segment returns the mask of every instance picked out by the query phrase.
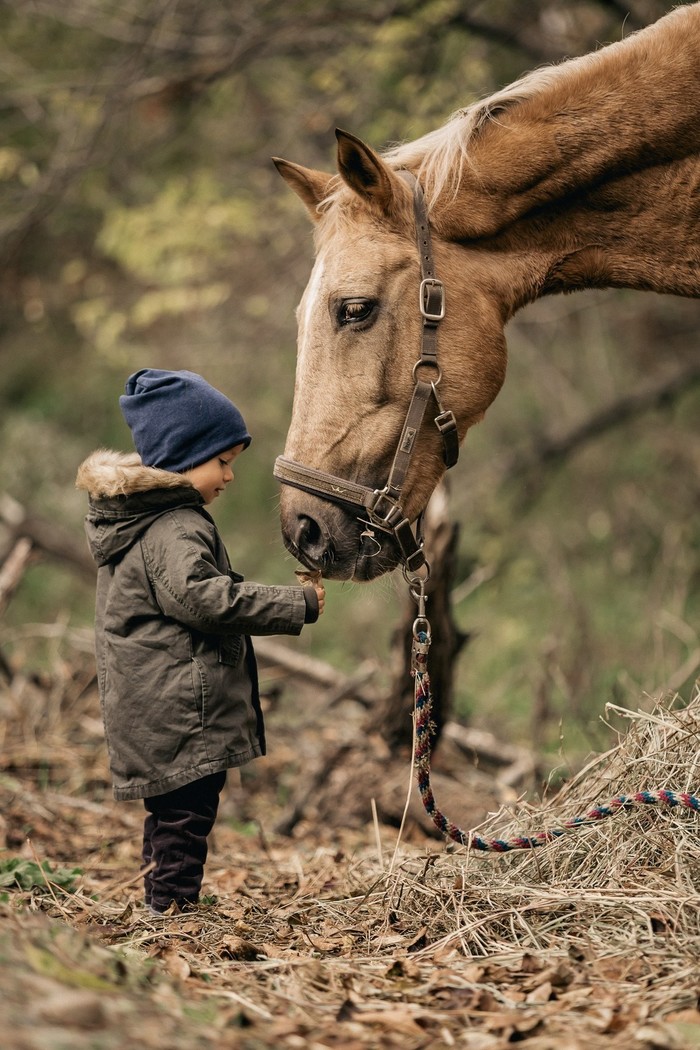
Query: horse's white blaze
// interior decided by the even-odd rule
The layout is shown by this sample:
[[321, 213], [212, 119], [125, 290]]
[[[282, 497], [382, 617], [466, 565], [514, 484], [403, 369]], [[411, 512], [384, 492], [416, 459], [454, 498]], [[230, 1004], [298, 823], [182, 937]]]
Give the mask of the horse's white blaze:
[[313, 337], [318, 325], [326, 269], [323, 256], [319, 253], [297, 311], [298, 335], [293, 421], [288, 431], [285, 453], [292, 458], [309, 457], [310, 452], [306, 447], [304, 438], [313, 432], [309, 426], [309, 420], [317, 408], [319, 401], [319, 391], [327, 380], [325, 368], [319, 368], [316, 358], [318, 340]]
[[298, 350], [298, 370], [303, 367], [305, 355], [308, 349], [308, 341], [307, 334], [312, 324], [314, 314], [321, 291], [325, 269], [324, 257], [319, 255], [312, 270], [311, 276], [303, 297], [303, 310], [299, 320], [300, 336]]

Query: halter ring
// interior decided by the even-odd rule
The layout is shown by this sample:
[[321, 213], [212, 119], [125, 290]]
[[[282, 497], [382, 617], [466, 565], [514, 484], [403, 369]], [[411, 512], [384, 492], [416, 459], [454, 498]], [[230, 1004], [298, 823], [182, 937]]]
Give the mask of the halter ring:
[[414, 382], [418, 381], [417, 371], [422, 366], [433, 368], [437, 371], [437, 377], [433, 380], [431, 380], [431, 385], [434, 389], [441, 381], [442, 377], [442, 370], [437, 361], [433, 361], [420, 358], [415, 363], [412, 371], [412, 375]]

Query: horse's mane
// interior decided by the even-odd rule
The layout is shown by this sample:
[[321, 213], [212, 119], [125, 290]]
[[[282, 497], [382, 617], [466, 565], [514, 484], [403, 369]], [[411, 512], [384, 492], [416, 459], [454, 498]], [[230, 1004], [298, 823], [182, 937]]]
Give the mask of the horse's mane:
[[[380, 151], [381, 158], [394, 169], [409, 169], [421, 182], [429, 210], [441, 194], [453, 195], [457, 192], [465, 165], [470, 163], [469, 148], [485, 126], [498, 120], [498, 116], [532, 98], [563, 75], [562, 67], [554, 65], [532, 71], [505, 88], [452, 114], [442, 126], [412, 141], [395, 145]], [[328, 193], [317, 210], [332, 222], [316, 228], [316, 238], [329, 235], [334, 224], [352, 222], [352, 195], [349, 209], [337, 209], [332, 206], [342, 197], [347, 200], [344, 184], [336, 177], [331, 180]]]
[[440, 127], [412, 141], [395, 145], [380, 152], [382, 157], [393, 169], [406, 168], [412, 171], [421, 182], [429, 207], [441, 196], [456, 195], [465, 167], [471, 164], [470, 147], [489, 124], [498, 123], [499, 117], [526, 103], [542, 99], [543, 108], [549, 111], [581, 104], [583, 100], [576, 97], [576, 86], [582, 75], [613, 57], [618, 58], [620, 48], [628, 48], [631, 37], [637, 34], [631, 36], [584, 55], [537, 68], [487, 97], [458, 110]]
[[[536, 114], [539, 119], [551, 112], [591, 104], [580, 92], [581, 76], [595, 71], [595, 67], [619, 55], [619, 49], [628, 47], [632, 36], [636, 34], [596, 51], [533, 70], [504, 88], [472, 104], [458, 110], [440, 127], [412, 141], [394, 145], [380, 152], [382, 159], [394, 169], [405, 168], [411, 170], [421, 182], [429, 208], [441, 197], [456, 195], [466, 166], [473, 164], [470, 149], [483, 131], [504, 115], [529, 102], [536, 103], [541, 99], [543, 114]], [[343, 185], [336, 179], [331, 181], [330, 193], [319, 209], [326, 214], [343, 192]]]
[[[527, 74], [507, 87], [475, 103], [454, 112], [442, 126], [414, 140], [392, 146], [380, 151], [381, 158], [394, 169], [409, 169], [420, 180], [429, 208], [442, 193], [456, 194], [465, 165], [470, 163], [469, 148], [484, 126], [497, 120], [499, 115], [532, 97], [561, 73], [557, 67], [549, 66]], [[319, 207], [320, 213], [328, 216], [333, 206], [344, 193], [344, 184], [337, 177], [331, 180], [328, 194]], [[334, 217], [338, 221], [349, 218], [336, 213]]]
[[506, 87], [473, 104], [458, 110], [440, 127], [415, 140], [396, 145], [381, 152], [382, 158], [394, 168], [406, 168], [412, 171], [422, 184], [429, 206], [442, 194], [449, 196], [456, 193], [465, 165], [470, 164], [470, 147], [488, 124], [497, 122], [500, 115], [534, 98], [545, 90], [556, 86], [570, 75], [572, 66], [586, 63], [594, 56], [589, 55], [560, 65], [551, 65], [532, 71]]

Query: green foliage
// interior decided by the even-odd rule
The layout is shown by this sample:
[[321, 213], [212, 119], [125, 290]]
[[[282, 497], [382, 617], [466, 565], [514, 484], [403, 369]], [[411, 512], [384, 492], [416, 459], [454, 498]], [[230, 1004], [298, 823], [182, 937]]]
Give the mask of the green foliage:
[[78, 868], [69, 869], [62, 867], [54, 869], [48, 861], [36, 862], [17, 857], [0, 858], [0, 887], [27, 892], [34, 891], [49, 893], [58, 891], [64, 893], [74, 893], [76, 888], [76, 880], [83, 872]]
[[255, 231], [254, 203], [242, 197], [227, 197], [210, 173], [199, 172], [189, 179], [179, 175], [172, 178], [146, 203], [137, 207], [116, 206], [108, 213], [96, 245], [137, 280], [175, 287], [192, 282], [201, 283], [214, 271], [228, 266], [233, 248], [238, 241], [248, 239]]

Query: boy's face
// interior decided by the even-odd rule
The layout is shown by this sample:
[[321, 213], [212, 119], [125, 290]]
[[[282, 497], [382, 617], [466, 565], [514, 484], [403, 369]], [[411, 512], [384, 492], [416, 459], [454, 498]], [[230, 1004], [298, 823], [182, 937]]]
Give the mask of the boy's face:
[[183, 472], [183, 476], [187, 478], [203, 497], [205, 505], [209, 504], [224, 490], [228, 483], [234, 480], [233, 463], [245, 448], [244, 444], [240, 444], [187, 471]]

